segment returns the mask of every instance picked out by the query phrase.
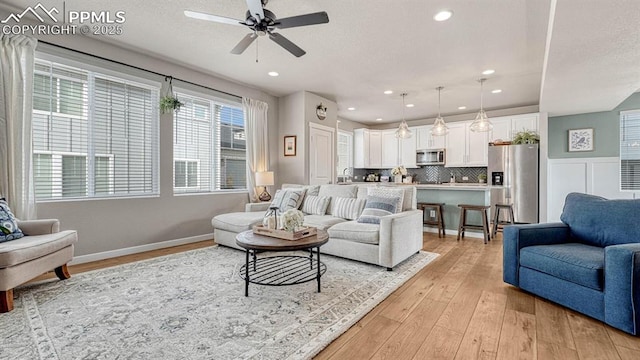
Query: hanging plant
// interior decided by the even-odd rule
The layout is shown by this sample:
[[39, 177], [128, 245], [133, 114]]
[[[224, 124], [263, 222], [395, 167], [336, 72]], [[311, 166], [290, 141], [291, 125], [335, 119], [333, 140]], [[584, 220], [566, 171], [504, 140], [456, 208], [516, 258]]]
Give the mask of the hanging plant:
[[534, 131], [529, 131], [525, 130], [517, 133], [515, 135], [512, 142], [514, 144], [535, 144], [539, 143], [540, 139], [538, 134]]
[[170, 111], [179, 111], [180, 107], [186, 105], [178, 99], [173, 93], [172, 86], [172, 77], [165, 77], [165, 82], [168, 81], [167, 91], [165, 95], [161, 97], [160, 102], [160, 109], [163, 115], [164, 114]]

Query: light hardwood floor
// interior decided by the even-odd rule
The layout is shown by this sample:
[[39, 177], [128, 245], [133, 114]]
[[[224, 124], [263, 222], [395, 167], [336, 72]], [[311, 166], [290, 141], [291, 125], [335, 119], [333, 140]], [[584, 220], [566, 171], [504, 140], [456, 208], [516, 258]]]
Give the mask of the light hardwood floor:
[[[500, 235], [485, 246], [480, 239], [468, 238], [458, 243], [452, 235], [440, 240], [435, 234], [424, 234], [424, 250], [439, 253], [440, 257], [426, 267], [315, 357], [319, 360], [366, 359], [560, 359], [618, 359], [623, 360], [640, 359], [640, 339], [621, 332], [590, 318], [518, 290], [502, 282], [502, 243]], [[211, 240], [198, 243], [69, 267], [71, 275], [81, 272], [212, 245]], [[53, 276], [46, 273], [40, 279]]]

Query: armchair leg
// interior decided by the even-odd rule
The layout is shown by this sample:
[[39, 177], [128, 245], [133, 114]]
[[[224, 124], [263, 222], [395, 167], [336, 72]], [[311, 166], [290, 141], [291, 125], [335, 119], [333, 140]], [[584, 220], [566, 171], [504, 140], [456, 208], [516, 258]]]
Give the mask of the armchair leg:
[[11, 289], [4, 291], [0, 291], [0, 313], [4, 313], [9, 312], [13, 310], [13, 289]]
[[65, 264], [61, 266], [54, 269], [55, 273], [60, 280], [65, 280], [71, 277], [68, 271], [67, 264]]

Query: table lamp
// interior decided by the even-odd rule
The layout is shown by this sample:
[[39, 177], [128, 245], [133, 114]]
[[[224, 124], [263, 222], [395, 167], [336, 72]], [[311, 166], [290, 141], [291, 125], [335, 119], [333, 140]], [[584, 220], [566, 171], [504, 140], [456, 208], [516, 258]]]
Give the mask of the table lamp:
[[263, 172], [256, 172], [255, 175], [256, 186], [261, 186], [264, 188], [263, 192], [259, 196], [259, 201], [271, 201], [271, 196], [267, 190], [267, 186], [271, 186], [274, 185], [274, 173], [271, 171], [267, 171]]

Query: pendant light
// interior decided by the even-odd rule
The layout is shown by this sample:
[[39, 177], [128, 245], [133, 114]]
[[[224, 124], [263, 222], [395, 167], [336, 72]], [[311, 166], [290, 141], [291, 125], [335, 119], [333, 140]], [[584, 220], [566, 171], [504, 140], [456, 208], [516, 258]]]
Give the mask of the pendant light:
[[446, 135], [449, 131], [449, 129], [446, 125], [441, 115], [441, 102], [440, 95], [443, 88], [442, 86], [435, 88], [438, 92], [438, 116], [435, 121], [433, 126], [431, 129], [431, 136], [442, 136]]
[[493, 129], [493, 125], [489, 120], [483, 108], [483, 83], [487, 80], [484, 78], [482, 78], [477, 81], [480, 82], [481, 88], [481, 103], [480, 110], [475, 119], [470, 126], [471, 131], [478, 132], [487, 132]]
[[395, 133], [396, 138], [404, 139], [411, 138], [413, 134], [411, 130], [409, 129], [407, 124], [405, 120], [405, 98], [407, 95], [407, 93], [402, 93], [401, 95], [403, 100], [402, 117], [402, 121]]

